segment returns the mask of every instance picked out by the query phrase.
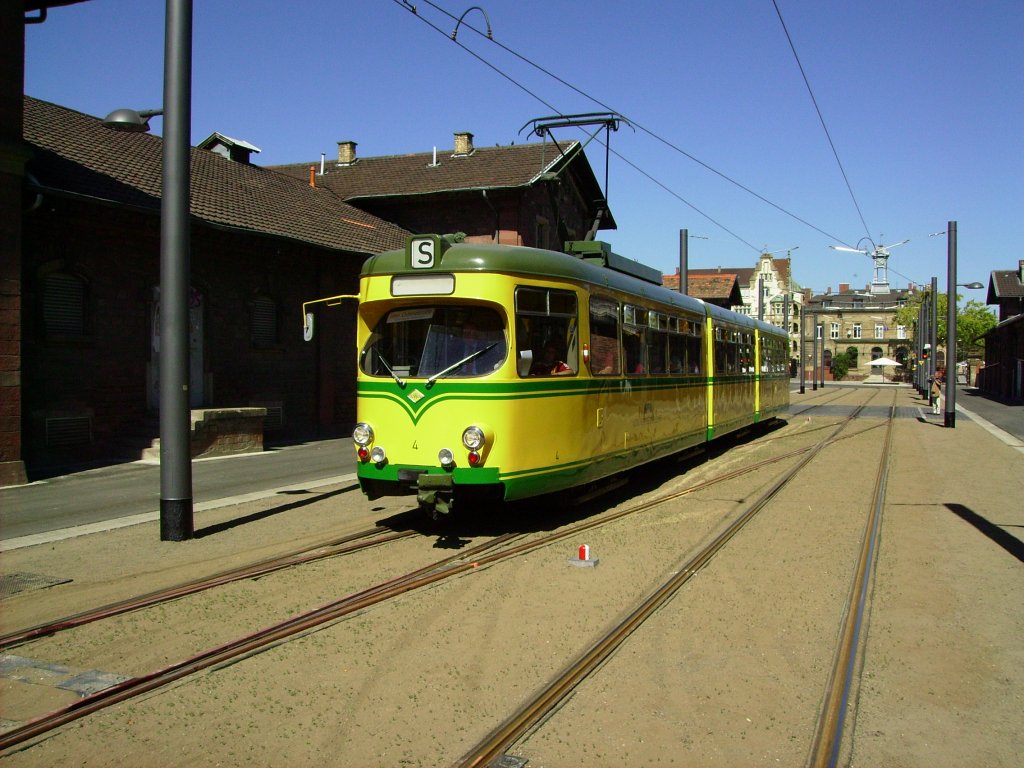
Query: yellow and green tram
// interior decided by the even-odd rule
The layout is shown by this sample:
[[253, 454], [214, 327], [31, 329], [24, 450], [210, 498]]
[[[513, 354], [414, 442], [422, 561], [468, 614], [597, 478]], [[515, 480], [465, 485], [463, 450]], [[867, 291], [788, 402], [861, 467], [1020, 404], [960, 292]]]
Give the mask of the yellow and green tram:
[[788, 406], [788, 345], [784, 330], [661, 287], [658, 271], [614, 254], [604, 242], [569, 242], [564, 253], [522, 247], [465, 243], [452, 236], [412, 236], [404, 249], [372, 256], [361, 270], [358, 317], [357, 424], [353, 432], [359, 482], [368, 498], [412, 494], [433, 517], [478, 502], [519, 499], [583, 486], [781, 414]]

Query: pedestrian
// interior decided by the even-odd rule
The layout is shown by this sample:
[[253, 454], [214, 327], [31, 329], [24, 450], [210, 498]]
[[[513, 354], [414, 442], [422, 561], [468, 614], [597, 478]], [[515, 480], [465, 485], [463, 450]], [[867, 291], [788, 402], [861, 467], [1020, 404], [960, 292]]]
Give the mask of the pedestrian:
[[936, 415], [940, 414], [942, 410], [942, 395], [941, 378], [937, 372], [931, 380], [930, 394], [932, 402], [932, 413]]

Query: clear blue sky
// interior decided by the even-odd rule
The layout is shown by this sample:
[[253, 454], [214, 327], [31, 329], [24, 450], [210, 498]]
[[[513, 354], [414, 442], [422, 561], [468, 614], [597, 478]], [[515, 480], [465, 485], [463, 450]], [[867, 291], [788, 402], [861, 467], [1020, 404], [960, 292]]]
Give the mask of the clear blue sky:
[[[450, 149], [454, 131], [472, 131], [477, 146], [537, 140], [519, 129], [533, 118], [613, 109], [639, 126], [612, 133], [612, 155], [608, 196], [619, 230], [601, 234], [618, 253], [672, 273], [678, 264], [679, 229], [690, 230], [690, 267], [754, 266], [759, 249], [792, 251], [796, 281], [819, 292], [843, 282], [864, 287], [874, 275], [867, 256], [833, 251], [829, 244], [856, 245], [869, 234], [878, 245], [911, 239], [891, 252], [889, 280], [896, 287], [937, 277], [945, 291], [946, 236], [928, 236], [958, 221], [959, 282], [987, 281], [991, 270], [1015, 268], [1024, 248], [1024, 1], [876, 0], [776, 0], [853, 192], [848, 190], [772, 0], [704, 2], [530, 0], [436, 1], [456, 18], [477, 3], [487, 12], [495, 40], [518, 55], [512, 55], [464, 25], [453, 43], [454, 19], [420, 0], [415, 15], [397, 0], [196, 1], [194, 5], [193, 144], [216, 131], [260, 146], [260, 165], [336, 158], [338, 140], [355, 140], [362, 157]], [[26, 27], [26, 94], [99, 116], [119, 107], [156, 108], [162, 102], [163, 0], [94, 0], [51, 11], [45, 24]], [[592, 142], [587, 153], [599, 179], [604, 177], [604, 148]], [[473, 9], [463, 22], [483, 31], [485, 14]], [[524, 59], [561, 78], [580, 92], [559, 83]], [[722, 178], [740, 183], [774, 206]], [[984, 298], [983, 292], [965, 291], [965, 298]], [[558, 137], [583, 138], [565, 129]]]

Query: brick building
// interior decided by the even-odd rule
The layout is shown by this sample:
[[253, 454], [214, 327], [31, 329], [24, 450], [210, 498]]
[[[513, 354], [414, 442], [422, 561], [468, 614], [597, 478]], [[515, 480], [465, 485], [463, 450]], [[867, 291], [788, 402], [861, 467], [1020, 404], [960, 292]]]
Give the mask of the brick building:
[[[736, 274], [732, 273], [699, 274], [693, 271], [688, 270], [687, 277], [687, 295], [700, 299], [708, 303], [727, 309], [742, 303], [742, 295]], [[673, 290], [679, 291], [679, 267], [674, 275], [662, 275], [662, 285]]]
[[[804, 300], [804, 294], [800, 287], [792, 278], [792, 258], [773, 258], [772, 254], [762, 253], [754, 267], [719, 267], [688, 270], [688, 281], [692, 287], [689, 294], [703, 298], [696, 291], [705, 291], [715, 299], [709, 303], [715, 303], [739, 313], [763, 320], [781, 328], [788, 324], [791, 360], [795, 361], [799, 355], [800, 328], [799, 323], [800, 309]], [[663, 276], [663, 284], [673, 284], [678, 288], [678, 269], [676, 276]], [[740, 295], [734, 294], [731, 286], [736, 286]], [[723, 296], [728, 298], [728, 303], [722, 303]], [[785, 301], [788, 295], [788, 309]]]
[[[266, 169], [247, 162], [256, 146], [215, 133], [191, 152], [191, 406], [268, 407], [268, 438], [281, 441], [344, 434], [354, 420], [353, 306], [321, 312], [314, 342], [301, 341], [299, 308], [304, 300], [356, 291], [359, 270], [368, 255], [402, 245], [409, 232], [465, 232], [470, 240], [553, 247], [616, 226], [579, 141], [475, 149], [470, 133], [457, 133], [453, 149], [383, 158], [357, 158], [355, 142], [340, 142], [338, 161]], [[24, 96], [25, 24], [45, 23], [48, 11], [80, 0], [26, 0], [0, 4], [0, 457], [0, 486], [22, 482], [36, 470], [137, 455], [158, 431], [159, 242], [162, 140], [155, 136], [110, 132], [98, 119]]]
[[558, 145], [546, 142], [475, 148], [471, 132], [455, 132], [451, 149], [390, 156], [359, 157], [355, 141], [339, 141], [337, 159], [270, 167], [277, 171], [330, 190], [350, 204], [413, 232], [465, 232], [468, 242], [490, 242], [561, 250], [566, 240], [585, 240], [589, 231], [616, 229], [598, 182], [578, 140]]
[[985, 392], [1001, 400], [1017, 402], [1024, 400], [1024, 259], [1021, 259], [1016, 270], [999, 270], [991, 272], [986, 303], [999, 306], [998, 324], [983, 337], [985, 342], [985, 367], [978, 373], [976, 385]]
[[809, 372], [810, 368], [812, 338], [809, 333], [814, 333], [822, 347], [821, 353], [825, 369], [830, 372], [832, 359], [835, 355], [853, 350], [857, 361], [849, 368], [848, 379], [861, 380], [880, 375], [869, 363], [883, 356], [896, 360], [903, 366], [897, 375], [907, 371], [913, 350], [912, 328], [895, 324], [896, 309], [907, 304], [911, 291], [904, 289], [878, 291], [867, 287], [863, 291], [851, 290], [849, 284], [840, 284], [838, 293], [832, 293], [831, 288], [823, 294], [809, 296], [804, 308], [809, 336], [805, 341], [805, 360]]
[[[162, 139], [153, 135], [112, 132], [98, 119], [56, 105], [24, 97], [24, 140], [29, 152], [22, 219], [22, 431], [24, 460], [30, 468], [134, 456], [156, 436], [159, 387], [159, 254]], [[354, 355], [338, 354], [350, 345], [353, 308], [324, 315], [315, 343], [302, 342], [299, 307], [311, 297], [356, 292], [360, 267], [368, 254], [402, 245], [408, 232], [342, 202], [332, 193], [208, 150], [191, 150], [192, 187], [190, 353], [191, 407], [269, 407], [271, 436], [283, 439], [336, 434], [354, 419]]]

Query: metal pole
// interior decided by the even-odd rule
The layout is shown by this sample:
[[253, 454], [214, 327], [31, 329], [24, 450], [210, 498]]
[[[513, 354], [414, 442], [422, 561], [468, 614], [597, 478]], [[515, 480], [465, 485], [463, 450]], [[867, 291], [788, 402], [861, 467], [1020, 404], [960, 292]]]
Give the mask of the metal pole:
[[688, 229], [680, 229], [679, 254], [679, 292], [684, 295], [688, 295]]
[[948, 428], [955, 428], [956, 373], [955, 375], [957, 338], [956, 333], [956, 294], [957, 266], [956, 262], [957, 254], [957, 221], [949, 221], [947, 228], [948, 268], [947, 311], [946, 393], [944, 426]]
[[164, 91], [164, 122], [160, 273], [160, 429], [161, 465], [160, 540], [180, 541], [193, 537], [189, 383], [190, 192], [190, 92], [192, 48], [192, 0], [166, 0]]
[[937, 369], [937, 359], [938, 337], [937, 331], [938, 313], [937, 291], [938, 287], [938, 278], [934, 276], [931, 279], [931, 294], [932, 298], [930, 306], [929, 331], [929, 342], [931, 345], [931, 354], [929, 360], [929, 376], [934, 379]]
[[758, 320], [763, 322], [764, 316], [764, 297], [763, 278], [759, 276], [758, 281]]
[[[824, 353], [826, 349], [824, 333], [823, 332], [823, 321], [821, 324], [820, 361], [820, 386], [823, 390], [825, 386], [825, 370], [824, 363], [825, 357]], [[818, 336], [818, 324], [816, 321], [815, 326], [815, 335]]]
[[812, 323], [812, 391], [818, 390], [818, 369], [817, 371], [818, 351], [817, 318], [817, 313], [812, 313], [811, 317]]
[[799, 307], [800, 313], [800, 318], [799, 322], [800, 328], [799, 356], [800, 376], [800, 385], [799, 394], [805, 394], [805, 314], [803, 305]]
[[930, 370], [931, 361], [931, 357], [934, 353], [930, 346], [931, 302], [934, 300], [930, 292], [926, 296], [921, 312], [922, 316], [922, 349], [927, 350], [928, 360], [924, 361], [920, 378], [922, 394], [927, 395], [928, 389], [928, 378]]

